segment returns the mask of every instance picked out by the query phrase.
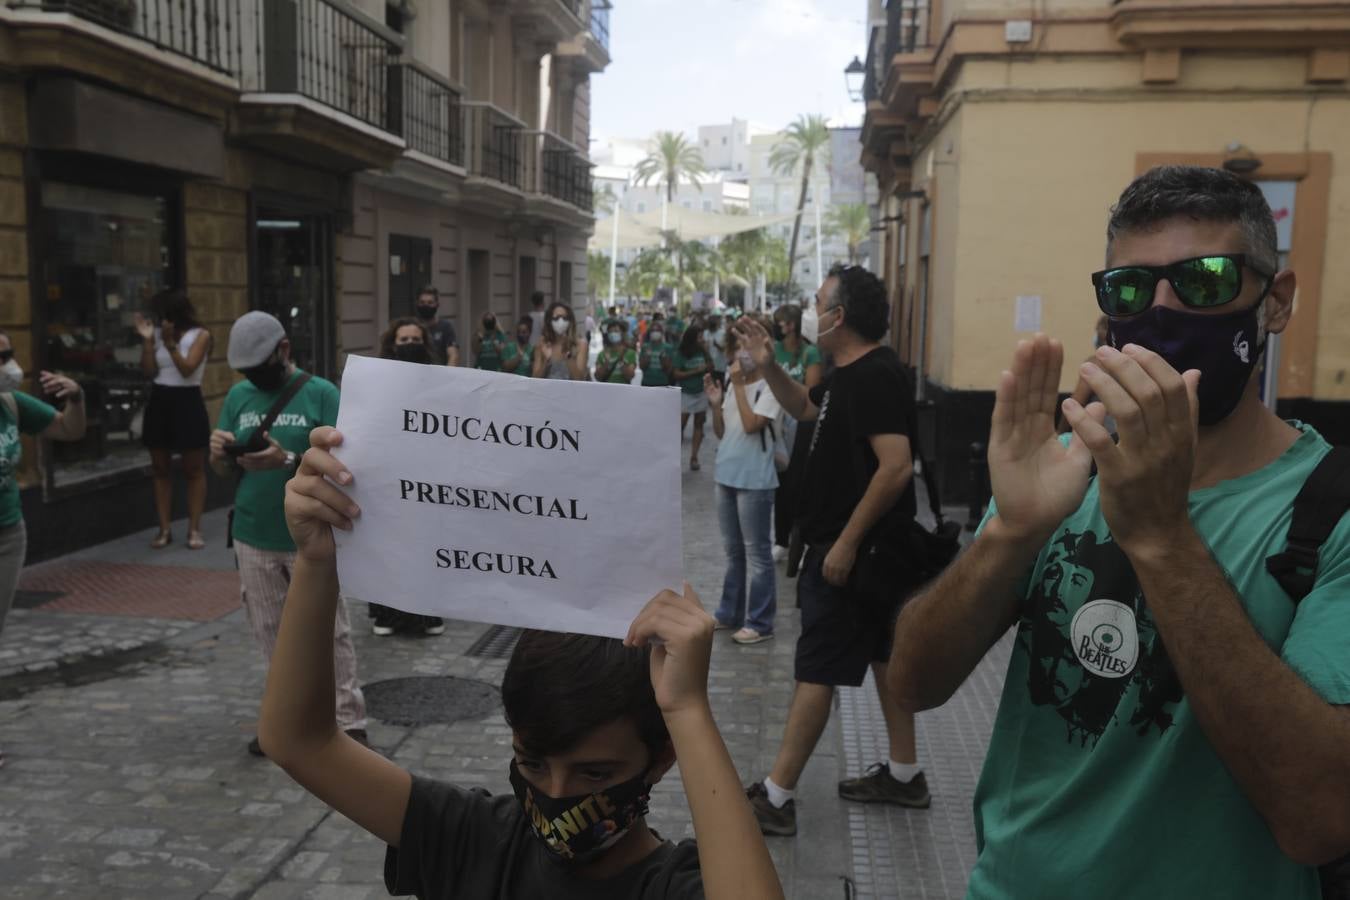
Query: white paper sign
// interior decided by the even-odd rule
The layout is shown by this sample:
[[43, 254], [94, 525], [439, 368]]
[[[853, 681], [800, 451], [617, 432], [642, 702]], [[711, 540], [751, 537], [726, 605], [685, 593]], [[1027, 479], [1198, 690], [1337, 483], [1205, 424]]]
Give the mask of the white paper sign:
[[344, 372], [338, 426], [345, 439], [337, 454], [354, 474], [349, 493], [362, 510], [351, 533], [336, 531], [339, 581], [345, 597], [411, 612], [497, 624], [622, 637], [641, 607], [663, 588], [679, 589], [682, 581], [679, 398], [678, 390], [526, 378], [517, 375], [350, 356]]
[[1020, 295], [1016, 297], [1014, 331], [1019, 332], [1037, 332], [1041, 330], [1042, 314], [1042, 297], [1037, 295]]

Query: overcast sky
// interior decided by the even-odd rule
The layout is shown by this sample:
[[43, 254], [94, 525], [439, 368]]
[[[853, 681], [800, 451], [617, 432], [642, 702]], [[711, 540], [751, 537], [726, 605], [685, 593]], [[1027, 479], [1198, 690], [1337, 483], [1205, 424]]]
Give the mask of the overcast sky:
[[777, 129], [801, 113], [828, 114], [832, 125], [860, 124], [864, 107], [848, 101], [843, 70], [854, 55], [865, 56], [867, 0], [615, 0], [611, 16], [610, 67], [592, 79], [592, 137], [646, 138], [659, 129], [681, 130], [693, 134], [698, 125], [729, 122], [733, 116]]

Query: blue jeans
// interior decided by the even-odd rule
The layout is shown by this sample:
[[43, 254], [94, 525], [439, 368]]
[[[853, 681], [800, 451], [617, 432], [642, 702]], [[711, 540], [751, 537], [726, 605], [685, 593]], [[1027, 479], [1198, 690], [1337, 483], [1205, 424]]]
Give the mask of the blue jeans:
[[[727, 567], [720, 604], [715, 615], [719, 621], [735, 626], [741, 624], [762, 634], [772, 634], [776, 609], [776, 582], [770, 535], [774, 490], [743, 490], [716, 484], [719, 521], [727, 559]], [[749, 589], [747, 598], [747, 561], [749, 570]]]

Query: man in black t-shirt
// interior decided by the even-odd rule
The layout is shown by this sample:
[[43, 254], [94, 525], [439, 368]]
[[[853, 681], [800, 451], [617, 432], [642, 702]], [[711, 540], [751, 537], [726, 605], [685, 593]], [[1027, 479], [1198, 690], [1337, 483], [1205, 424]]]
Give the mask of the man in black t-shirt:
[[420, 291], [415, 305], [417, 316], [427, 329], [432, 341], [432, 352], [433, 360], [441, 365], [454, 366], [459, 365], [459, 351], [456, 332], [452, 323], [447, 320], [437, 318], [439, 303], [439, 292], [434, 286], [427, 286]]
[[924, 775], [917, 765], [913, 715], [899, 708], [884, 681], [893, 623], [905, 590], [899, 582], [882, 591], [862, 590], [857, 564], [876, 565], [867, 552], [915, 515], [910, 436], [915, 428], [911, 388], [894, 351], [878, 343], [886, 332], [889, 309], [883, 282], [859, 266], [833, 268], [802, 318], [802, 335], [834, 359], [835, 370], [809, 391], [776, 364], [772, 337], [748, 316], [734, 326], [786, 412], [800, 421], [816, 421], [796, 517], [807, 548], [797, 585], [802, 629], [795, 654], [795, 689], [782, 742], [770, 775], [747, 790], [764, 833], [789, 836], [796, 833], [794, 788], [828, 721], [835, 685], [861, 685], [870, 666], [873, 672], [888, 731], [890, 758], [871, 767], [865, 776], [839, 782], [839, 794], [846, 799], [925, 808], [931, 803]]

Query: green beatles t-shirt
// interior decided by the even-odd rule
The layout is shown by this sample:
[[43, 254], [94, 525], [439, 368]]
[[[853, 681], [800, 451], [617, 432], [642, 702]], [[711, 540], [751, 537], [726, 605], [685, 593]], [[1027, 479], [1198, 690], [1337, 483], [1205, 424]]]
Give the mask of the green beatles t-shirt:
[[630, 348], [625, 348], [617, 352], [607, 349], [601, 351], [597, 358], [596, 368], [603, 367], [609, 369], [608, 383], [617, 383], [624, 384], [629, 383], [629, 379], [624, 376], [623, 368], [629, 365], [637, 366], [637, 352]]
[[[236, 492], [232, 534], [235, 540], [262, 550], [293, 551], [295, 547], [285, 523], [284, 514], [285, 485], [293, 473], [287, 468], [242, 473]], [[310, 430], [322, 425], [335, 425], [339, 406], [339, 391], [331, 382], [316, 376], [310, 379], [277, 417], [268, 433], [285, 449], [300, 454], [308, 450]], [[237, 442], [248, 441], [284, 388], [264, 393], [247, 380], [234, 385], [226, 396], [217, 428], [233, 433]], [[301, 376], [298, 368], [291, 379]]]
[[669, 360], [673, 361], [674, 348], [669, 343], [649, 343], [644, 345], [643, 352], [648, 355], [648, 366], [642, 370], [642, 385], [647, 386], [669, 386], [672, 382], [663, 365], [665, 361]]
[[8, 403], [0, 402], [0, 527], [9, 527], [22, 521], [20, 494], [16, 476], [22, 455], [21, 434], [35, 435], [46, 429], [55, 418], [57, 412], [55, 408], [23, 392], [17, 391], [12, 393], [18, 413], [17, 420], [11, 415]]
[[674, 367], [675, 371], [697, 369], [698, 373], [693, 376], [687, 377], [679, 381], [682, 392], [688, 394], [701, 394], [704, 390], [703, 382], [707, 361], [705, 355], [701, 352], [689, 357], [685, 356], [677, 349], [674, 358]]
[[[1318, 900], [1318, 874], [1283, 855], [1265, 822], [1221, 760], [1197, 721], [1132, 570], [1105, 524], [1095, 478], [1080, 508], [1062, 523], [1029, 572], [1004, 690], [974, 804], [979, 856], [969, 883], [967, 898], [1063, 900], [1091, 897], [1221, 897], [1227, 900]], [[1330, 447], [1315, 430], [1300, 424], [1302, 435], [1280, 458], [1256, 472], [1189, 494], [1190, 518], [1227, 575], [1254, 627], [1282, 661], [1330, 705], [1350, 704], [1350, 517], [1344, 518], [1322, 550], [1315, 588], [1297, 606], [1264, 567], [1267, 556], [1284, 551], [1295, 495]]]
[[501, 371], [502, 363], [509, 357], [510, 349], [515, 344], [499, 331], [495, 331], [482, 339], [476, 361], [477, 368], [490, 371]]
[[792, 378], [799, 383], [804, 383], [806, 369], [813, 365], [821, 364], [821, 357], [818, 349], [814, 344], [803, 343], [796, 354], [787, 350], [781, 340], [775, 343], [775, 359], [778, 365]]

